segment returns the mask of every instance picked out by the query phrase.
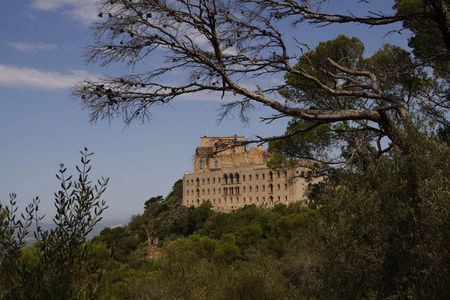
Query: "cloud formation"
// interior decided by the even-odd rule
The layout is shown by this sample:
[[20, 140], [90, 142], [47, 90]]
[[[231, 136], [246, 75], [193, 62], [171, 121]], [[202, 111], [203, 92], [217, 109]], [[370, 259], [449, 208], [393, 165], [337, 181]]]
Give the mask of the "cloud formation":
[[57, 45], [53, 44], [48, 44], [39, 42], [37, 43], [32, 43], [20, 41], [20, 42], [9, 43], [8, 45], [13, 48], [20, 51], [25, 52], [37, 53], [41, 51], [47, 51], [54, 50], [59, 48]]
[[91, 0], [32, 0], [31, 7], [37, 10], [52, 11], [63, 10], [63, 14], [67, 15], [74, 19], [81, 20], [83, 23], [88, 24], [97, 19], [97, 9], [95, 3], [95, 1]]
[[94, 79], [98, 77], [84, 70], [73, 70], [68, 74], [63, 74], [53, 71], [40, 70], [33, 68], [26, 68], [11, 66], [0, 64], [0, 86], [28, 89], [48, 89], [50, 90], [65, 89], [69, 88], [76, 83], [88, 78]]

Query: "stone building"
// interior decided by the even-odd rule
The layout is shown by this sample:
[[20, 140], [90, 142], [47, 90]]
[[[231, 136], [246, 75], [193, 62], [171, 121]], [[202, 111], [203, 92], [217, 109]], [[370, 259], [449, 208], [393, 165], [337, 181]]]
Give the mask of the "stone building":
[[[304, 192], [309, 183], [320, 181], [319, 177], [311, 179], [312, 174], [309, 169], [302, 167], [286, 171], [275, 171], [267, 167], [269, 156], [262, 146], [254, 147], [248, 149], [244, 146], [228, 147], [235, 142], [245, 141], [243, 136], [226, 137], [205, 137], [200, 138], [200, 147], [197, 147], [194, 159], [193, 173], [185, 174], [183, 180], [183, 204], [197, 206], [206, 201], [210, 201], [214, 209], [225, 212], [229, 212], [246, 205], [254, 204], [266, 207], [272, 207], [279, 203], [287, 204], [298, 201], [307, 201]], [[305, 177], [311, 178], [306, 181]]]

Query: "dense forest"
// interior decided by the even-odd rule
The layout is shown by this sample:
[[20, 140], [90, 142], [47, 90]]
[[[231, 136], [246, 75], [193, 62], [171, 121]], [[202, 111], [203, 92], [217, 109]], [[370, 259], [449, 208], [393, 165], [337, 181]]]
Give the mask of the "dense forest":
[[329, 176], [321, 183], [309, 187], [308, 197], [315, 202], [307, 207], [294, 203], [289, 205], [279, 204], [270, 210], [251, 205], [230, 213], [214, 212], [209, 202], [196, 207], [182, 206], [182, 180], [177, 181], [169, 195], [152, 197], [143, 204], [143, 213], [134, 216], [127, 226], [104, 229], [100, 235], [88, 241], [86, 235], [99, 219], [104, 205], [99, 199], [107, 180], [94, 188], [88, 184], [89, 160], [87, 151], [82, 157], [81, 176], [71, 184], [64, 176], [64, 167], [59, 171], [63, 190], [55, 194], [58, 211], [54, 219], [57, 228], [48, 232], [37, 229], [38, 242], [28, 248], [20, 239], [30, 227], [33, 216], [38, 208], [38, 199], [28, 206], [29, 217], [22, 223], [14, 219], [14, 196], [10, 206], [2, 206], [0, 294], [2, 299], [293, 299], [448, 299], [450, 295], [450, 234], [449, 225], [450, 205], [450, 151], [447, 144], [438, 139], [411, 131], [408, 137], [408, 153], [398, 149], [378, 160], [328, 172]]

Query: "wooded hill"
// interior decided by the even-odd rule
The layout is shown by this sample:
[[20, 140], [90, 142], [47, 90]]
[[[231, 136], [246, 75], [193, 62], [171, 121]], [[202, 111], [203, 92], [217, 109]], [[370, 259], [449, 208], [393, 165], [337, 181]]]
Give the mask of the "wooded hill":
[[297, 203], [287, 206], [280, 204], [271, 209], [265, 209], [250, 205], [229, 214], [211, 211], [209, 202], [197, 207], [186, 207], [181, 204], [182, 181], [177, 181], [168, 197], [154, 197], [145, 202], [142, 214], [134, 216], [127, 226], [103, 230], [99, 236], [87, 241], [76, 235], [73, 227], [84, 228], [78, 223], [60, 222], [60, 231], [42, 234], [41, 241], [30, 248], [12, 247], [6, 236], [7, 215], [3, 217], [0, 283], [2, 299], [59, 299], [63, 298], [106, 299], [414, 299], [448, 299], [450, 295], [449, 253], [450, 245], [449, 217], [450, 213], [449, 152], [448, 145], [410, 133], [409, 153], [394, 152], [388, 157], [384, 157], [363, 166], [336, 170], [322, 183], [313, 186], [309, 191], [309, 197], [316, 202], [313, 206], [304, 207]]

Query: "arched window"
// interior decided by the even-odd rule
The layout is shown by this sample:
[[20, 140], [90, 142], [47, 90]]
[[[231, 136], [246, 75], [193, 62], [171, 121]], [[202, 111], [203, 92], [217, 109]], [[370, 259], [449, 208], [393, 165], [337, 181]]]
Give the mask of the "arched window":
[[239, 173], [235, 173], [235, 182], [238, 183], [239, 183]]
[[229, 175], [225, 174], [224, 173], [223, 177], [226, 185], [228, 182], [228, 176]]
[[231, 172], [229, 175], [230, 183], [233, 184], [234, 183], [233, 178], [234, 180], [233, 175]]

